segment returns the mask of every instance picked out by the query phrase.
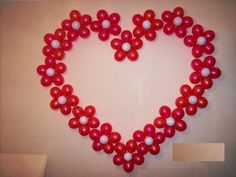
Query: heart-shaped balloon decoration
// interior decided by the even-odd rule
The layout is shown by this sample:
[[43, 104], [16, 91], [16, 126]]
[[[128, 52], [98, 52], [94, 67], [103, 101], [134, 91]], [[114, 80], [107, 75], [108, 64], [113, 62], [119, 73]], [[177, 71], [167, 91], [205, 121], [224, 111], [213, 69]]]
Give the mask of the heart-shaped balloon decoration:
[[[135, 165], [141, 165], [144, 161], [144, 156], [148, 153], [155, 155], [159, 154], [161, 144], [168, 138], [173, 137], [177, 131], [184, 131], [187, 127], [184, 117], [185, 114], [192, 116], [196, 113], [198, 108], [205, 108], [208, 104], [207, 100], [203, 95], [206, 89], [212, 88], [213, 83], [213, 79], [220, 77], [221, 73], [220, 69], [215, 67], [216, 59], [211, 55], [214, 51], [214, 47], [211, 42], [215, 37], [215, 33], [210, 30], [204, 30], [202, 26], [198, 24], [193, 24], [193, 18], [184, 15], [184, 11], [181, 7], [177, 7], [172, 11], [164, 11], [161, 16], [161, 19], [156, 18], [153, 10], [146, 10], [143, 15], [139, 14], [134, 15], [132, 20], [135, 27], [133, 31], [123, 30], [119, 27], [120, 15], [117, 13], [108, 14], [105, 10], [98, 10], [96, 20], [92, 20], [91, 16], [86, 14], [82, 15], [79, 11], [75, 10], [71, 11], [68, 19], [63, 20], [60, 28], [56, 29], [54, 33], [47, 33], [44, 37], [45, 45], [42, 51], [45, 56], [45, 64], [37, 66], [37, 71], [41, 78], [41, 83], [44, 87], [48, 87], [54, 84], [50, 91], [52, 98], [50, 105], [52, 109], [59, 110], [65, 115], [72, 115], [68, 123], [69, 127], [73, 129], [78, 129], [80, 136], [89, 136], [92, 141], [92, 148], [96, 151], [103, 151], [108, 154], [114, 154], [112, 162], [116, 165], [122, 165], [125, 172], [131, 172]], [[134, 131], [132, 138], [126, 142], [121, 142], [121, 134], [113, 131], [110, 123], [106, 123], [100, 124], [99, 119], [95, 116], [96, 110], [94, 106], [89, 105], [83, 109], [79, 104], [79, 98], [73, 94], [73, 87], [68, 84], [64, 84], [64, 79], [62, 75], [66, 70], [66, 65], [62, 63], [66, 52], [72, 48], [72, 42], [80, 38], [88, 38], [90, 34], [90, 30], [97, 33], [100, 41], [106, 41], [112, 36], [118, 36], [111, 40], [111, 46], [115, 51], [114, 58], [118, 61], [122, 61], [126, 58], [135, 62], [138, 58], [138, 51], [143, 45], [143, 40], [154, 41], [156, 38], [158, 30], [163, 30], [165, 34], [169, 35], [174, 34], [183, 41], [186, 46], [192, 48], [192, 54], [194, 58], [191, 63], [193, 71], [189, 78], [192, 86], [185, 84], [180, 87], [180, 94], [182, 95], [175, 100], [176, 106], [172, 111], [168, 106], [160, 106], [159, 113], [152, 123], [146, 124], [143, 129]]]

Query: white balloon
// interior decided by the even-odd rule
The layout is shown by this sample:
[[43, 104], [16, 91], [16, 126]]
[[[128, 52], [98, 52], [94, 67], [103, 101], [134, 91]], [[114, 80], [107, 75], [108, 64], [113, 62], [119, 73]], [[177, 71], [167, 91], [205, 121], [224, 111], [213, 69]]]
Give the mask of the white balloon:
[[188, 98], [189, 103], [192, 104], [196, 104], [198, 100], [196, 96], [192, 95]]
[[208, 77], [210, 74], [210, 70], [207, 68], [203, 68], [201, 71], [201, 75], [204, 77]]
[[145, 144], [148, 145], [152, 145], [153, 143], [153, 138], [151, 137], [146, 137], [145, 140]]
[[124, 44], [123, 42], [122, 49], [124, 51], [129, 51], [131, 49], [131, 45], [127, 42], [125, 42]]
[[127, 152], [124, 154], [124, 158], [126, 161], [130, 161], [132, 158], [132, 154]]
[[55, 74], [55, 70], [52, 68], [48, 68], [46, 71], [47, 76], [51, 76], [50, 77], [54, 75]]
[[84, 116], [82, 116], [82, 118], [81, 116], [79, 120], [80, 124], [84, 125], [87, 124], [88, 120], [88, 118]]
[[108, 137], [106, 135], [102, 135], [100, 138], [100, 142], [103, 144], [106, 144], [108, 141]]
[[172, 126], [175, 125], [175, 119], [171, 117], [170, 117], [166, 119], [166, 123], [168, 126]]
[[110, 21], [108, 20], [103, 20], [102, 25], [102, 27], [106, 29], [110, 27]]
[[67, 100], [65, 96], [61, 96], [57, 98], [59, 99], [57, 100], [59, 104], [63, 105], [64, 104], [65, 104]]
[[182, 18], [178, 16], [174, 18], [173, 23], [177, 26], [181, 25], [182, 23]]
[[151, 26], [151, 22], [148, 20], [144, 20], [142, 24], [143, 28], [145, 29], [149, 29]]
[[206, 41], [206, 38], [202, 36], [200, 36], [199, 38], [198, 36], [197, 43], [197, 44], [201, 45], [205, 45]]
[[60, 47], [60, 42], [58, 40], [54, 40], [51, 42], [51, 46], [55, 49]]
[[81, 25], [80, 22], [77, 21], [73, 21], [72, 24], [72, 28], [76, 30], [78, 30], [79, 29]]

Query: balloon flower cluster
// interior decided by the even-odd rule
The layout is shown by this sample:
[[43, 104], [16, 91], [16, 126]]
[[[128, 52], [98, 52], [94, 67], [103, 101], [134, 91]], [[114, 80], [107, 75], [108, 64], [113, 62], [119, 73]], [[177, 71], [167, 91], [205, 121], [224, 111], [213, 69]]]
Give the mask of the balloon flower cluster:
[[[150, 154], [157, 155], [160, 151], [161, 144], [172, 137], [178, 132], [186, 131], [187, 125], [184, 119], [188, 114], [188, 117], [195, 115], [199, 109], [205, 108], [208, 102], [204, 95], [205, 91], [213, 86], [213, 80], [221, 76], [221, 70], [215, 66], [217, 60], [212, 55], [215, 48], [212, 42], [215, 37], [215, 33], [211, 30], [205, 29], [199, 24], [194, 24], [192, 17], [185, 15], [184, 11], [181, 7], [177, 7], [172, 11], [164, 11], [159, 19], [153, 10], [147, 10], [142, 14], [135, 14], [132, 19], [134, 26], [132, 31], [122, 29], [119, 24], [120, 20], [120, 15], [114, 12], [110, 13], [104, 10], [99, 10], [94, 20], [89, 14], [82, 14], [76, 10], [71, 11], [68, 18], [63, 20], [60, 27], [53, 33], [47, 33], [44, 37], [45, 46], [43, 47], [42, 52], [45, 57], [44, 64], [37, 66], [37, 72], [41, 78], [41, 82], [42, 86], [47, 87], [54, 85], [50, 90], [51, 99], [50, 107], [55, 110], [60, 110], [61, 113], [69, 116], [68, 126], [72, 129], [77, 129], [80, 136], [88, 136], [92, 141], [92, 147], [94, 151], [102, 151], [108, 154], [113, 154], [113, 163], [118, 166], [122, 166], [126, 172], [132, 172], [135, 166], [143, 165], [146, 154]], [[176, 106], [172, 109], [165, 105], [160, 107], [159, 111], [153, 121], [148, 123], [141, 129], [134, 132], [132, 137], [127, 142], [123, 142], [121, 134], [115, 131], [110, 123], [100, 123], [99, 119], [96, 114], [95, 106], [89, 105], [83, 108], [79, 105], [79, 98], [74, 94], [73, 87], [68, 84], [64, 84], [64, 79], [63, 75], [67, 68], [63, 62], [65, 55], [73, 46], [73, 42], [80, 38], [87, 39], [90, 35], [91, 31], [97, 34], [99, 39], [104, 42], [110, 40], [111, 48], [115, 50], [114, 55], [114, 59], [119, 62], [127, 59], [131, 61], [136, 61], [139, 55], [138, 53], [143, 45], [143, 41], [153, 41], [157, 39], [159, 33], [163, 32], [167, 35], [174, 35], [181, 39], [186, 46], [191, 48], [193, 59], [191, 63], [192, 71], [189, 77], [190, 84], [183, 84], [180, 88], [180, 95], [175, 101]]]

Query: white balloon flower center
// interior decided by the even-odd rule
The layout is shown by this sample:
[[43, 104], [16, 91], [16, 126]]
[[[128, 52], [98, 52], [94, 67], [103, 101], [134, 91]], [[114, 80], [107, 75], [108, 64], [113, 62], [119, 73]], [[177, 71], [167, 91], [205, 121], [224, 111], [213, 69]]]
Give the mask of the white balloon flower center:
[[126, 161], [130, 161], [132, 158], [132, 154], [127, 152], [124, 154], [124, 160]]
[[171, 117], [170, 117], [166, 119], [166, 124], [169, 126], [174, 126], [175, 124], [175, 119]]
[[81, 116], [79, 120], [80, 124], [85, 125], [87, 124], [88, 120], [88, 118], [84, 116], [82, 116], [82, 118]]
[[153, 143], [153, 138], [151, 137], [146, 137], [145, 140], [145, 144], [148, 145], [152, 145]]
[[201, 75], [204, 77], [208, 77], [210, 74], [210, 70], [207, 68], [203, 68], [201, 71]]
[[110, 27], [110, 21], [108, 20], [103, 20], [102, 23], [102, 27], [106, 29]]
[[197, 43], [197, 44], [202, 45], [204, 45], [206, 42], [206, 38], [202, 36], [200, 36], [199, 38], [198, 36]]
[[66, 103], [66, 97], [64, 96], [59, 96], [58, 99], [58, 103], [62, 105]]
[[76, 30], [78, 30], [79, 29], [81, 25], [80, 22], [77, 21], [73, 21], [72, 24], [72, 28]]
[[192, 95], [188, 98], [189, 103], [193, 105], [194, 104], [196, 104], [198, 100], [196, 96]]
[[122, 44], [122, 50], [127, 52], [128, 51], [131, 49], [131, 45], [127, 42], [126, 42]]
[[46, 71], [47, 76], [51, 77], [52, 76], [55, 74], [55, 70], [52, 68], [48, 68]]
[[100, 143], [104, 144], [108, 143], [108, 137], [106, 135], [102, 135], [100, 138]]
[[142, 24], [142, 27], [145, 29], [149, 29], [151, 26], [151, 22], [148, 20], [144, 20]]
[[55, 49], [59, 48], [60, 46], [60, 42], [58, 40], [54, 40], [51, 42], [51, 46]]
[[178, 26], [182, 24], [182, 18], [178, 16], [176, 17], [175, 17], [173, 21], [174, 25]]

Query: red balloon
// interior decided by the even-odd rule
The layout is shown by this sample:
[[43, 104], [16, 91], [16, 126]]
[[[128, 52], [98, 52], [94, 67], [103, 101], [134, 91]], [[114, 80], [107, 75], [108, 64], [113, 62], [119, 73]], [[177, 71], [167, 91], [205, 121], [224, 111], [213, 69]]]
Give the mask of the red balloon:
[[121, 154], [125, 153], [126, 149], [126, 146], [122, 143], [117, 143], [115, 146], [115, 150], [117, 154]]
[[155, 129], [154, 125], [150, 124], [146, 124], [143, 129], [143, 130], [146, 135], [153, 135], [155, 133]]
[[193, 47], [196, 43], [196, 38], [195, 37], [191, 35], [187, 35], [184, 39], [184, 44], [188, 47]]
[[199, 71], [201, 70], [203, 66], [201, 65], [203, 65], [201, 60], [199, 59], [194, 59], [193, 61], [192, 59], [191, 66], [194, 70]]
[[147, 31], [146, 29], [145, 38], [150, 41], [151, 41], [155, 40], [156, 36], [156, 32], [154, 30], [150, 29], [148, 29]]
[[37, 68], [37, 73], [40, 75], [45, 75], [47, 68], [45, 65], [39, 65]]
[[212, 54], [213, 53], [215, 49], [214, 45], [210, 43], [206, 43], [204, 46], [204, 52], [207, 54]]
[[163, 25], [163, 21], [159, 19], [155, 19], [155, 21], [154, 19], [152, 23], [152, 27], [154, 30], [158, 30], [162, 29]]
[[88, 38], [90, 34], [90, 32], [88, 28], [84, 27], [82, 28], [80, 28], [79, 32], [79, 36], [81, 36], [83, 38]]
[[135, 27], [133, 31], [133, 35], [137, 38], [141, 38], [145, 33], [145, 31], [143, 27], [142, 26], [139, 26]]
[[72, 22], [70, 20], [66, 19], [62, 21], [61, 25], [63, 29], [68, 31], [72, 29]]
[[124, 51], [120, 50], [116, 51], [116, 53], [114, 55], [114, 56], [117, 62], [118, 60], [119, 62], [124, 60], [126, 56], [126, 53]]
[[118, 154], [113, 157], [113, 162], [115, 165], [119, 165], [123, 164], [124, 159], [123, 156], [124, 155], [120, 155]]
[[175, 29], [175, 28], [173, 24], [171, 24], [168, 23], [164, 25], [163, 30], [165, 34], [170, 35], [174, 33]]
[[140, 142], [144, 141], [144, 140], [146, 136], [144, 132], [140, 130], [136, 130], [133, 134], [133, 137], [135, 141]]
[[131, 48], [132, 48], [136, 50], [140, 49], [143, 45], [143, 44], [142, 40], [137, 38], [138, 39], [133, 39], [131, 42]]
[[204, 36], [206, 37], [207, 41], [211, 41], [215, 38], [215, 34], [212, 30], [208, 30], [204, 32]]
[[203, 48], [201, 46], [197, 45], [193, 47], [192, 50], [192, 55], [197, 58], [201, 57], [203, 53]]
[[106, 30], [101, 30], [98, 34], [98, 36], [101, 41], [105, 41], [109, 39], [109, 35], [110, 36], [108, 31]]
[[74, 41], [78, 38], [79, 34], [79, 32], [73, 29], [72, 29], [68, 31], [67, 36], [68, 40], [73, 41]]
[[182, 21], [183, 19], [183, 25], [187, 28], [191, 27], [193, 24], [193, 19], [191, 17], [187, 16], [183, 17]]
[[117, 13], [112, 13], [109, 17], [109, 21], [111, 21], [113, 23], [118, 23], [120, 20], [120, 15]]
[[186, 36], [187, 32], [185, 27], [181, 26], [177, 26], [175, 29], [175, 33], [177, 37], [182, 38]]
[[197, 107], [194, 105], [188, 105], [185, 110], [186, 113], [191, 116], [195, 114], [196, 114], [197, 110]]
[[124, 161], [123, 165], [123, 169], [127, 172], [131, 172], [134, 168], [134, 166], [133, 162], [129, 161]]
[[42, 49], [43, 54], [46, 56], [51, 56], [49, 55], [53, 54], [54, 50], [51, 46], [48, 45], [46, 46]]
[[68, 126], [73, 129], [75, 129], [79, 127], [80, 123], [79, 124], [79, 119], [77, 118], [71, 118], [68, 123]]
[[80, 106], [76, 106], [74, 107], [73, 108], [72, 113], [75, 117], [79, 117], [83, 116], [84, 113], [82, 108]]
[[51, 85], [52, 81], [49, 77], [45, 76], [44, 75], [41, 79], [41, 84], [45, 87], [47, 87]]
[[149, 9], [145, 11], [144, 14], [144, 19], [147, 20], [153, 20], [155, 16], [155, 12], [152, 10]]
[[76, 106], [79, 102], [79, 98], [77, 96], [73, 95], [71, 95], [68, 99], [67, 101], [68, 105], [72, 106]]
[[51, 99], [50, 106], [52, 109], [57, 109], [61, 106], [60, 105], [57, 100], [58, 99], [53, 99], [52, 101]]
[[203, 30], [204, 31], [202, 26], [198, 24], [197, 24], [193, 26], [192, 31], [193, 35], [195, 36], [199, 36], [203, 34]]
[[162, 19], [166, 22], [167, 22], [171, 23], [174, 17], [172, 12], [168, 11], [164, 11], [161, 16]]
[[[55, 67], [56, 65], [56, 60], [50, 57], [46, 57], [45, 60], [45, 65], [49, 67]], [[45, 67], [45, 72], [43, 73], [46, 73], [46, 69]]]
[[170, 117], [171, 113], [171, 109], [167, 106], [161, 106], [159, 109], [159, 113], [161, 116], [161, 117], [165, 118]]
[[79, 127], [79, 131], [80, 135], [85, 136], [89, 134], [90, 130], [90, 128], [86, 125], [82, 125]]
[[184, 117], [184, 113], [183, 109], [179, 108], [175, 108], [172, 113], [172, 117], [176, 120], [179, 120], [183, 118]]
[[95, 141], [99, 141], [100, 135], [101, 137], [101, 132], [100, 131], [96, 129], [92, 129], [89, 133], [89, 136], [91, 140]]
[[112, 128], [111, 124], [107, 123], [103, 123], [101, 126], [101, 131], [103, 135], [109, 135], [111, 133], [112, 129]]
[[112, 40], [111, 43], [111, 47], [116, 50], [121, 50], [122, 43], [123, 42], [119, 39], [116, 38]]
[[136, 151], [137, 148], [137, 144], [135, 140], [128, 140], [126, 143], [126, 147], [128, 152], [132, 153], [132, 152]]
[[191, 90], [192, 90], [190, 86], [186, 84], [184, 85], [182, 85], [180, 89], [181, 96], [182, 95], [184, 96], [187, 97], [191, 95]]
[[138, 54], [136, 50], [132, 50], [132, 49], [128, 52], [127, 57], [130, 61], [134, 61], [138, 59]]
[[198, 99], [197, 106], [200, 108], [205, 108], [208, 104], [208, 103], [207, 99], [203, 97], [199, 97]]
[[126, 41], [131, 41], [132, 37], [132, 33], [130, 31], [126, 30], [124, 30], [121, 34], [121, 38], [122, 40], [128, 42]]
[[157, 142], [159, 144], [163, 143], [165, 141], [165, 137], [164, 133], [160, 132], [155, 133], [153, 136], [152, 136], [155, 142]]
[[56, 49], [52, 55], [53, 58], [58, 60], [62, 60], [64, 58], [65, 54], [64, 50], [60, 49]]
[[211, 78], [204, 78], [201, 80], [201, 84], [204, 89], [208, 89], [212, 87], [213, 83], [213, 82]]
[[174, 136], [175, 134], [175, 128], [173, 127], [167, 127], [164, 129], [164, 133], [166, 137], [170, 138]]
[[132, 21], [135, 25], [139, 26], [142, 25], [143, 20], [143, 16], [139, 14], [137, 14], [133, 16]]
[[90, 15], [87, 14], [83, 15], [80, 19], [80, 23], [84, 25], [88, 25], [91, 24], [92, 19]]
[[99, 10], [97, 13], [97, 17], [99, 21], [100, 19], [102, 21], [108, 19], [108, 15], [107, 11], [103, 10]]
[[121, 135], [117, 132], [112, 132], [109, 136], [109, 141], [112, 143], [118, 143], [121, 139]]
[[179, 7], [176, 7], [173, 12], [175, 16], [178, 16], [182, 17], [184, 14], [184, 12], [183, 8]]
[[68, 40], [63, 40], [61, 43], [61, 45], [62, 49], [67, 51], [71, 49], [72, 47], [72, 43]]
[[60, 108], [62, 114], [66, 115], [70, 114], [71, 110], [71, 107], [67, 105], [62, 105]]
[[113, 144], [109, 143], [108, 143], [104, 145], [103, 149], [105, 153], [109, 154], [113, 153], [114, 149], [114, 148]]
[[102, 150], [103, 146], [99, 141], [94, 141], [92, 145], [92, 147], [95, 151], [99, 151]]
[[53, 98], [56, 98], [60, 96], [61, 94], [61, 90], [57, 87], [53, 87], [52, 89], [51, 87], [50, 94]]
[[189, 76], [189, 81], [190, 79], [191, 83], [196, 84], [200, 82], [202, 77], [200, 73], [198, 72], [194, 72]]
[[211, 67], [210, 73], [210, 77], [215, 79], [216, 78], [220, 77], [221, 75], [221, 70], [219, 68], [213, 67], [212, 69]]
[[58, 86], [63, 84], [64, 83], [64, 79], [63, 76], [57, 74], [52, 77], [52, 81], [54, 84]]
[[87, 117], [93, 117], [95, 115], [96, 111], [95, 107], [91, 105], [89, 105], [85, 107], [84, 111], [84, 115]]
[[153, 144], [152, 145], [148, 147], [149, 152], [154, 155], [158, 154], [160, 152], [160, 148], [158, 144], [155, 143]]
[[66, 70], [66, 65], [63, 63], [57, 63], [55, 69], [56, 73], [61, 74], [65, 72]]
[[98, 118], [94, 117], [90, 117], [88, 121], [88, 125], [92, 128], [97, 128], [100, 124], [100, 122]]
[[186, 130], [187, 126], [186, 122], [182, 120], [177, 120], [179, 121], [176, 121], [175, 125], [175, 129], [179, 131], [183, 131]]
[[139, 144], [137, 148], [137, 152], [141, 155], [145, 155], [148, 151], [148, 146], [143, 142]]
[[155, 117], [153, 124], [156, 126], [154, 127], [160, 128], [164, 128], [165, 124], [165, 119], [161, 117], [157, 117], [156, 119]]
[[63, 86], [61, 91], [63, 95], [68, 96], [72, 95], [73, 91], [73, 87], [71, 85], [67, 84]]
[[212, 56], [206, 56], [204, 60], [203, 61], [204, 66], [205, 66], [210, 68], [214, 66], [216, 62], [216, 59]]
[[197, 96], [198, 97], [202, 95], [203, 95], [204, 91], [204, 88], [200, 85], [195, 85], [192, 90], [193, 95]]
[[134, 153], [132, 158], [133, 162], [137, 165], [142, 165], [144, 162], [144, 157], [141, 155], [137, 153]]
[[179, 108], [183, 108], [187, 105], [187, 101], [185, 97], [178, 97], [175, 102], [176, 106]]
[[101, 23], [98, 21], [93, 21], [90, 26], [91, 30], [95, 32], [99, 32], [102, 28]]
[[54, 34], [54, 38], [59, 41], [61, 41], [65, 38], [66, 34], [64, 30], [59, 28], [60, 29], [55, 30]]
[[71, 20], [78, 20], [81, 16], [80, 12], [76, 10], [72, 10], [70, 13], [70, 15], [69, 15]]
[[114, 25], [110, 27], [110, 33], [113, 35], [117, 35], [121, 33], [121, 27], [118, 25]]
[[50, 33], [48, 33], [44, 35], [44, 40], [49, 46], [51, 43], [54, 39], [54, 35]]

